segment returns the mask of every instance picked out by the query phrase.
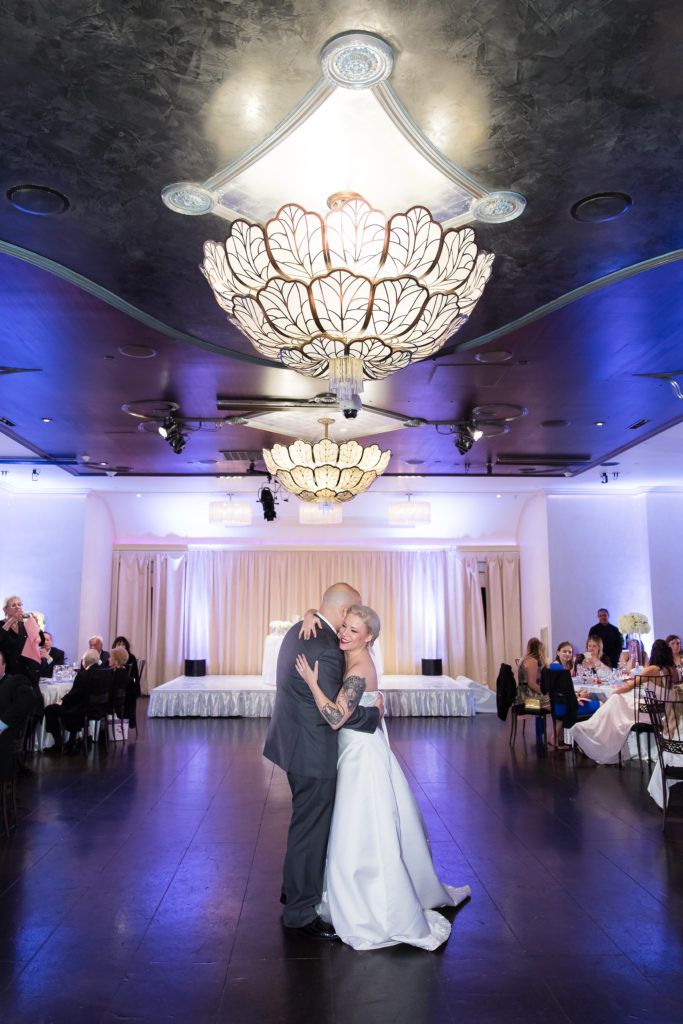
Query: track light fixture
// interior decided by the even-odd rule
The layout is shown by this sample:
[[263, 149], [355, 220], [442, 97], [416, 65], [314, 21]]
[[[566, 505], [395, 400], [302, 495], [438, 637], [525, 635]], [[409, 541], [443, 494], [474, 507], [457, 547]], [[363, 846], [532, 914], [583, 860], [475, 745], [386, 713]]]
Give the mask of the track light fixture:
[[263, 511], [263, 516], [264, 520], [271, 522], [275, 520], [277, 515], [275, 509], [275, 499], [273, 493], [269, 487], [263, 486], [259, 492], [257, 500], [261, 503]]
[[455, 425], [455, 447], [461, 455], [467, 454], [470, 450], [475, 442], [483, 436], [483, 432], [478, 427], [474, 420], [462, 421]]
[[186, 444], [186, 437], [182, 432], [180, 425], [172, 416], [167, 416], [159, 427], [158, 432], [168, 443], [172, 449], [176, 454], [180, 454], [183, 450]]

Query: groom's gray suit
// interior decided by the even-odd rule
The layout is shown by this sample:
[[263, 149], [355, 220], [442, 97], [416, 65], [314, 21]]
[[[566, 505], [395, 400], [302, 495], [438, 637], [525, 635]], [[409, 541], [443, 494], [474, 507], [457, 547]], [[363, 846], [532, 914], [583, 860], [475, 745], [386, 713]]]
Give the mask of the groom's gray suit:
[[[295, 669], [295, 659], [302, 652], [311, 666], [318, 660], [318, 684], [325, 694], [334, 702], [342, 683], [345, 663], [335, 631], [325, 622], [315, 638], [299, 639], [300, 621], [290, 629], [283, 640], [278, 658], [275, 702], [264, 751], [264, 756], [286, 771], [292, 794], [292, 812], [283, 871], [283, 922], [287, 927], [298, 928], [311, 922], [316, 916], [315, 908], [322, 895], [326, 851], [335, 793], [337, 766], [337, 735], [321, 715], [308, 687]], [[343, 727], [373, 733], [379, 722], [379, 709], [357, 707]]]

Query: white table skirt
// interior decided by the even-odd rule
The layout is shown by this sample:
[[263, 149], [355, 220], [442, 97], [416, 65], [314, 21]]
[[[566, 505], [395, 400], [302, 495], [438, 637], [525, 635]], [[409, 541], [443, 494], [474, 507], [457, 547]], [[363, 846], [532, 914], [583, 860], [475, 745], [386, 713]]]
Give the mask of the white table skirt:
[[[648, 791], [650, 795], [659, 807], [663, 809], [663, 782], [661, 768], [658, 758], [657, 760], [648, 786]], [[669, 765], [679, 766], [683, 766], [683, 755], [666, 752], [664, 754], [665, 763]], [[678, 784], [680, 780], [667, 780], [667, 802], [670, 796], [670, 791], [673, 786]]]
[[[272, 711], [275, 695], [274, 688], [255, 676], [208, 676], [202, 677], [179, 677], [151, 691], [148, 717], [269, 717]], [[464, 677], [384, 676], [381, 682], [387, 715], [396, 717], [409, 716], [472, 716], [478, 711], [495, 711], [495, 694], [487, 688]]]
[[[40, 683], [40, 689], [43, 696], [45, 707], [58, 702], [72, 687], [72, 681], [64, 682], [58, 682], [50, 681]], [[41, 719], [40, 723], [36, 726], [34, 742], [36, 750], [41, 751], [44, 747], [54, 746], [54, 741], [51, 734], [46, 734], [44, 720]]]

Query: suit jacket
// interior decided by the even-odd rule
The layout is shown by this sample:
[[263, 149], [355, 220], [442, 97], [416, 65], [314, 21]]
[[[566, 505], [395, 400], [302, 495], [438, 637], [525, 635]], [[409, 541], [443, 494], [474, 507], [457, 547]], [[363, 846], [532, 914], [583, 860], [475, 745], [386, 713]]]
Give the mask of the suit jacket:
[[105, 668], [109, 667], [110, 652], [103, 650], [100, 655], [100, 667]]
[[[339, 647], [336, 633], [325, 622], [316, 637], [305, 640], [299, 638], [301, 623], [297, 623], [287, 632], [280, 649], [277, 666], [275, 702], [263, 755], [286, 771], [298, 775], [315, 778], [334, 778], [337, 770], [337, 736], [321, 715], [308, 687], [295, 668], [297, 653], [303, 653], [311, 665], [318, 661], [320, 687], [331, 700], [335, 700], [342, 682], [345, 666], [344, 656]], [[379, 721], [379, 709], [358, 707], [343, 727], [373, 733]]]
[[36, 694], [35, 690], [22, 675], [4, 675], [0, 681], [0, 719], [9, 727], [20, 730], [29, 715], [41, 712], [43, 707], [42, 696]]
[[40, 678], [53, 678], [53, 667], [63, 665], [65, 657], [64, 651], [54, 647], [51, 647], [49, 655], [52, 660], [48, 662], [46, 658], [41, 658], [40, 673]]
[[96, 666], [91, 666], [87, 669], [81, 668], [77, 671], [73, 681], [72, 687], [62, 698], [62, 708], [69, 710], [71, 712], [85, 710], [89, 691], [92, 670]]
[[603, 651], [610, 663], [610, 667], [617, 667], [619, 663], [621, 652], [623, 648], [623, 637], [618, 628], [611, 623], [604, 624], [597, 623], [589, 630], [589, 635], [594, 634], [600, 637], [603, 642]]

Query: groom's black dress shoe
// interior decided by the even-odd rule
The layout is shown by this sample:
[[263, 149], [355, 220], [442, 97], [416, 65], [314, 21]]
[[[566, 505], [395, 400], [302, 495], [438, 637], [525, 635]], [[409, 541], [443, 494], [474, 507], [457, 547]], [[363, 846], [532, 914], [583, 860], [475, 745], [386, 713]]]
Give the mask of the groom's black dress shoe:
[[336, 940], [338, 937], [333, 927], [318, 916], [303, 926], [295, 927], [284, 926], [287, 932], [305, 935], [316, 939], [329, 940]]

